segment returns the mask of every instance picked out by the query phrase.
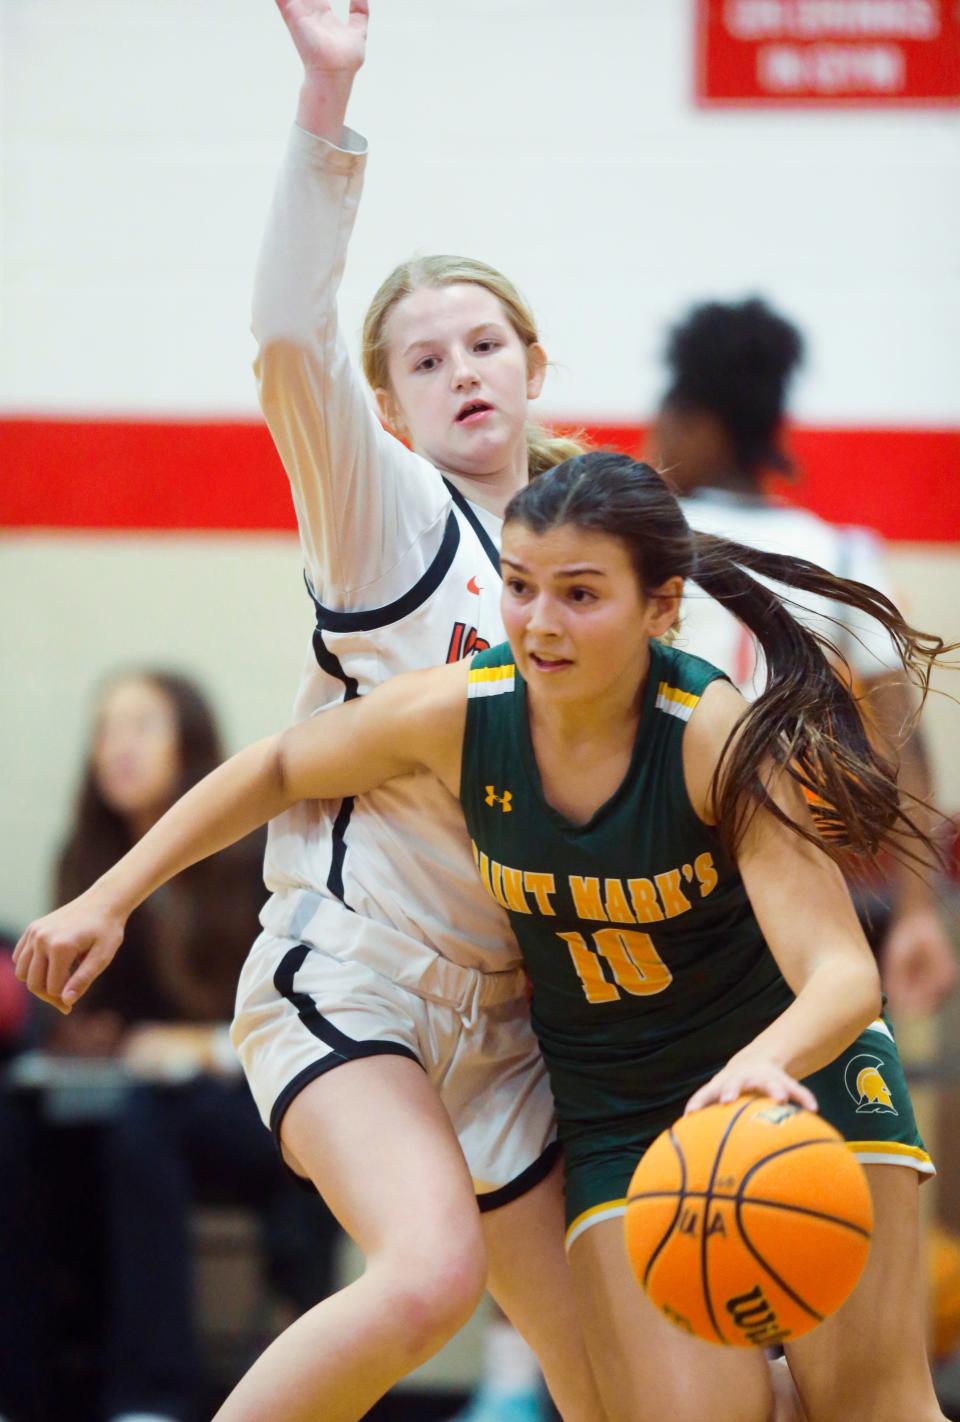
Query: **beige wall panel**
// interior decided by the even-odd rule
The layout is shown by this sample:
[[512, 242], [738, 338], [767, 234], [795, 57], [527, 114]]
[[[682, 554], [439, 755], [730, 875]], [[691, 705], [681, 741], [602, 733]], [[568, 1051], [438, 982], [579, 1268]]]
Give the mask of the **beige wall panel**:
[[[222, 721], [227, 746], [230, 751], [286, 723], [312, 628], [311, 607], [304, 590], [297, 547], [293, 537], [234, 536], [17, 536], [0, 544], [0, 599], [5, 610], [0, 637], [6, 676], [0, 723], [5, 752], [4, 789], [0, 811], [0, 922], [16, 927], [46, 908], [52, 858], [72, 807], [96, 684], [115, 667], [135, 664], [168, 666], [194, 675], [208, 690]], [[898, 545], [890, 550], [894, 580], [916, 623], [960, 641], [960, 553], [956, 548]], [[926, 723], [943, 809], [960, 811], [960, 706], [945, 696], [931, 697]], [[939, 687], [960, 695], [960, 673], [941, 675]]]
[[153, 537], [27, 537], [6, 539], [0, 546], [0, 599], [5, 610], [0, 639], [7, 674], [0, 719], [6, 761], [0, 827], [0, 922], [16, 927], [46, 907], [53, 855], [71, 810], [96, 686], [114, 668], [132, 665], [161, 665], [193, 675], [208, 692], [220, 717], [230, 751], [282, 725], [289, 716], [312, 626], [312, 610], [303, 585], [297, 542], [290, 536], [163, 536]]
[[[888, 554], [891, 575], [898, 599], [907, 617], [918, 628], [938, 634], [948, 643], [960, 643], [960, 544], [938, 545], [890, 544]], [[934, 772], [937, 804], [947, 813], [960, 815], [960, 670], [939, 671], [933, 681], [934, 692], [928, 700], [923, 723]], [[960, 652], [954, 659], [960, 664]]]

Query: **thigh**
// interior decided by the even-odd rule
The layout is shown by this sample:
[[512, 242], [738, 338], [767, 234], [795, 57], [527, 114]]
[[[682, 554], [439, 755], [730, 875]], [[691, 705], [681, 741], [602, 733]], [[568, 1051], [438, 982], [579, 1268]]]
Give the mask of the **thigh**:
[[905, 1166], [867, 1166], [873, 1198], [875, 1219], [872, 1245], [865, 1271], [852, 1295], [838, 1311], [808, 1335], [784, 1347], [810, 1422], [922, 1422], [943, 1417], [934, 1395], [925, 1348], [923, 1291], [918, 1214], [918, 1174]]
[[498, 1304], [536, 1353], [557, 1407], [566, 1422], [598, 1422], [604, 1415], [584, 1341], [564, 1245], [564, 1209], [562, 1164], [557, 1157], [548, 1175], [529, 1190], [499, 1208], [485, 1212], [481, 1216], [488, 1257], [488, 1288]]
[[483, 1245], [473, 1185], [450, 1120], [423, 1070], [407, 1058], [388, 1055], [351, 1060], [309, 1082], [295, 1097], [285, 1112], [280, 1129], [282, 1149], [297, 1171], [310, 1177], [335, 1216], [366, 1255], [412, 1252], [419, 1263], [432, 1251], [456, 1241], [457, 1251], [482, 1251]]
[[768, 1366], [761, 1350], [723, 1348], [697, 1339], [670, 1324], [651, 1303], [632, 1275], [624, 1246], [622, 1219], [603, 1219], [580, 1231], [569, 1247], [570, 1267], [593, 1370], [610, 1422], [764, 1422], [772, 1415], [773, 1399]]

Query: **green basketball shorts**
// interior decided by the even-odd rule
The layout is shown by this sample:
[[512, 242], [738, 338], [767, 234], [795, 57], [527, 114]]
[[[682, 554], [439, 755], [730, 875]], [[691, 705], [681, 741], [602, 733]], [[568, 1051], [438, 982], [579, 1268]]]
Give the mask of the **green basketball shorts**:
[[[817, 1099], [820, 1113], [843, 1137], [863, 1165], [887, 1164], [908, 1166], [923, 1176], [935, 1174], [935, 1167], [921, 1140], [892, 1029], [886, 1019], [878, 1018], [834, 1061], [804, 1080]], [[628, 1185], [637, 1164], [654, 1139], [677, 1119], [696, 1087], [691, 1085], [684, 1098], [650, 1115], [633, 1113], [615, 1128], [607, 1123], [595, 1133], [580, 1132], [576, 1140], [565, 1145], [567, 1248], [591, 1225], [625, 1214]]]

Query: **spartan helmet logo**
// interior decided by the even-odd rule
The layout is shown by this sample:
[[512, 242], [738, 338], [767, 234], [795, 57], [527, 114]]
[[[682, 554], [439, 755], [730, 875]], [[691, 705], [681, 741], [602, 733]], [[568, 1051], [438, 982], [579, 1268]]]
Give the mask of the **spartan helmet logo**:
[[883, 1064], [881, 1058], [859, 1053], [849, 1061], [846, 1067], [844, 1077], [846, 1089], [856, 1104], [857, 1114], [865, 1113], [898, 1114], [881, 1071]]

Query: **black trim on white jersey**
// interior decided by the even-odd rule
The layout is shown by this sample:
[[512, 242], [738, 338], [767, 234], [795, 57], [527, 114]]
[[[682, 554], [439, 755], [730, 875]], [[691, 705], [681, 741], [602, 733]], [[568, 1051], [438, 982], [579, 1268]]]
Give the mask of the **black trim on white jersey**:
[[[343, 798], [332, 828], [332, 842], [331, 865], [327, 881], [328, 890], [347, 908], [354, 911], [344, 898], [343, 867], [347, 848], [345, 836], [353, 811], [356, 797], [348, 796]], [[318, 623], [313, 635], [313, 650], [318, 663], [326, 673], [344, 684], [344, 701], [355, 699], [359, 695], [357, 679], [346, 674], [339, 659], [324, 643], [323, 630]]]
[[318, 599], [305, 576], [307, 589], [314, 603], [318, 631], [346, 632], [375, 630], [399, 621], [422, 606], [439, 587], [451, 566], [460, 543], [461, 534], [456, 515], [452, 509], [448, 514], [441, 545], [433, 561], [417, 582], [403, 595], [388, 605], [363, 611], [341, 611], [327, 608]]
[[499, 577], [501, 573], [501, 568], [499, 551], [469, 502], [461, 492], [448, 480], [444, 477], [443, 481], [457, 507], [470, 524]]

